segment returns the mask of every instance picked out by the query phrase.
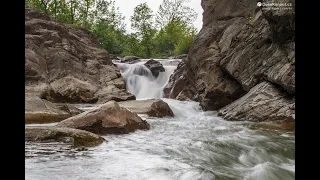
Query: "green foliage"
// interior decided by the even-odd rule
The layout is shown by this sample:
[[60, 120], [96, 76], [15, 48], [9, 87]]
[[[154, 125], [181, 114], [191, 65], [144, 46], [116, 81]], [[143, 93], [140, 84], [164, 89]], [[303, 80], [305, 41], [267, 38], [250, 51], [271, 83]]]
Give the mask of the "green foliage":
[[156, 22], [158, 27], [162, 28], [166, 26], [168, 24], [173, 21], [181, 21], [187, 24], [190, 24], [196, 20], [197, 16], [197, 14], [194, 9], [185, 5], [187, 3], [191, 1], [189, 0], [163, 0], [162, 4], [159, 7], [159, 9], [156, 15]]
[[135, 7], [133, 16], [130, 18], [131, 22], [131, 27], [135, 33], [127, 34], [125, 29], [126, 25], [124, 19], [126, 18], [120, 13], [119, 8], [115, 6], [115, 0], [26, 0], [26, 5], [39, 10], [50, 16], [58, 22], [77, 25], [87, 29], [93, 33], [97, 38], [101, 47], [109, 51], [109, 53], [122, 56], [130, 55], [134, 55], [145, 58], [158, 57], [163, 57], [188, 53], [189, 48], [196, 35], [196, 29], [192, 26], [192, 22], [196, 19], [197, 13], [191, 8], [185, 5], [190, 0], [164, 0], [157, 13], [152, 12], [147, 3], [142, 3]]

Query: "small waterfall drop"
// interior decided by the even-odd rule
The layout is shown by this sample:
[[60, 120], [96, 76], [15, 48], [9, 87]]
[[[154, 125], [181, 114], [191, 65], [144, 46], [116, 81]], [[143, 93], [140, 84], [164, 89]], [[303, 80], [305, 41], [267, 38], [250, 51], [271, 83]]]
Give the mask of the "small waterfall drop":
[[[170, 76], [176, 68], [176, 64], [172, 65], [169, 60], [157, 60], [162, 63], [165, 70], [165, 72], [160, 72], [157, 78], [153, 76], [151, 71], [143, 64], [148, 60], [141, 60], [143, 61], [133, 64], [115, 63], [119, 68], [123, 78], [124, 78], [126, 83], [126, 87], [128, 91], [136, 96], [136, 99], [150, 99], [154, 98], [156, 99], [165, 97], [164, 96], [163, 90], [167, 84], [169, 80]], [[175, 61], [180, 61], [179, 59]]]

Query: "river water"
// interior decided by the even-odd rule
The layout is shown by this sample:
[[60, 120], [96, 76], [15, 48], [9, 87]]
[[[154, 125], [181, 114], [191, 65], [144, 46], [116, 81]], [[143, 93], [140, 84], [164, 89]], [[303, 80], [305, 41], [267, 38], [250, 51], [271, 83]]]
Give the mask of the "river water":
[[[106, 142], [96, 147], [84, 149], [71, 149], [67, 146], [57, 143], [40, 144], [26, 142], [25, 159], [25, 178], [32, 180], [53, 180], [57, 179], [66, 180], [150, 180], [242, 180], [286, 180], [295, 179], [295, 138], [293, 133], [281, 130], [257, 128], [250, 122], [233, 122], [227, 121], [217, 116], [215, 111], [203, 112], [197, 102], [177, 100], [162, 98], [173, 110], [175, 117], [169, 118], [152, 118], [145, 115], [139, 115], [150, 124], [150, 131], [138, 130], [132, 133], [123, 135], [105, 135]], [[168, 77], [162, 78], [168, 74], [164, 73], [159, 75], [160, 80], [153, 79], [156, 83], [138, 79], [130, 82], [142, 83], [141, 85], [135, 87], [135, 93], [140, 94], [139, 99], [146, 99], [152, 96], [162, 96], [161, 92], [154, 92], [168, 82]], [[167, 73], [172, 73], [174, 65], [166, 64], [161, 61], [165, 66]], [[148, 86], [143, 83], [149, 83], [155, 85], [148, 91], [144, 90]], [[123, 67], [123, 75], [129, 67]], [[143, 97], [142, 90], [148, 97]]]

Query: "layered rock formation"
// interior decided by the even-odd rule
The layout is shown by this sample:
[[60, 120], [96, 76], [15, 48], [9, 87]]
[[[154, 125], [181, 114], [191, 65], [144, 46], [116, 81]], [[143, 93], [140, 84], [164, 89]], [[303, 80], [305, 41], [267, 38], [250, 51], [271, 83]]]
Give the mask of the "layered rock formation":
[[[203, 28], [202, 28], [190, 49], [186, 65], [179, 65], [176, 74], [172, 75], [166, 91], [167, 96], [174, 98], [178, 98], [183, 95], [189, 98], [197, 98], [204, 110], [219, 110], [227, 105], [230, 106], [219, 112], [227, 119], [235, 119], [259, 121], [268, 120], [278, 120], [279, 118], [273, 119], [273, 114], [283, 120], [292, 120], [293, 111], [288, 110], [294, 101], [295, 87], [295, 24], [294, 1], [290, 0], [285, 1], [276, 1], [264, 0], [260, 2], [267, 4], [271, 2], [282, 3], [291, 3], [291, 9], [282, 9], [259, 7], [256, 0], [233, 1], [221, 0], [202, 0], [201, 4], [204, 10], [203, 17]], [[254, 107], [245, 107], [239, 102], [251, 104], [255, 106], [262, 102], [263, 107], [257, 109], [263, 111], [271, 111], [273, 112], [265, 115], [259, 114], [253, 115]], [[277, 99], [281, 106], [272, 101], [272, 99]], [[264, 97], [259, 100], [260, 95], [264, 93]], [[268, 82], [267, 85], [261, 85], [261, 83]], [[243, 96], [242, 100], [236, 101]], [[234, 105], [229, 105], [235, 101]]]
[[25, 7], [25, 84], [27, 93], [32, 93], [40, 97], [53, 102], [75, 102], [82, 103], [105, 102], [109, 100], [121, 101], [135, 98], [132, 94], [128, 93], [125, 88], [125, 84], [118, 68], [112, 62], [107, 51], [99, 47], [97, 40], [93, 36], [90, 32], [84, 29], [70, 25], [63, 25], [52, 20], [47, 16], [31, 8]]

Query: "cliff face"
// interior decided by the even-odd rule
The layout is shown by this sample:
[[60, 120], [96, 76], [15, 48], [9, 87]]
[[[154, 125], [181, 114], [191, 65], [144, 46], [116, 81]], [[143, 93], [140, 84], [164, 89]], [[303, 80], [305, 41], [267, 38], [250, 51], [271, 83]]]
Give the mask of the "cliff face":
[[[236, 119], [257, 121], [272, 120], [294, 120], [294, 107], [295, 81], [295, 25], [294, 2], [289, 0], [285, 3], [292, 3], [291, 10], [283, 10], [272, 8], [267, 9], [262, 6], [256, 6], [258, 1], [252, 0], [231, 1], [225, 0], [202, 0], [202, 6], [204, 10], [203, 17], [203, 26], [192, 46], [189, 51], [187, 64], [181, 69], [175, 72], [184, 72], [177, 78], [171, 78], [169, 84], [166, 95], [172, 98], [178, 98], [174, 95], [182, 93], [174, 90], [175, 84], [183, 79], [187, 84], [186, 89], [195, 89], [191, 97], [199, 100], [201, 106], [206, 110], [219, 110], [219, 114], [223, 116], [227, 119]], [[280, 118], [270, 118], [270, 115], [262, 116], [258, 114], [252, 114], [259, 105], [258, 109], [267, 111], [271, 114], [275, 114]], [[244, 107], [243, 103], [250, 104], [250, 107]], [[265, 0], [261, 3], [270, 3], [271, 1]], [[280, 4], [284, 1], [278, 1]]]
[[114, 100], [118, 101], [130, 99], [136, 99], [133, 95], [127, 92], [125, 88], [125, 84], [118, 68], [112, 62], [107, 51], [99, 47], [98, 43], [91, 33], [84, 29], [68, 25], [64, 25], [53, 21], [47, 16], [31, 8], [25, 7], [25, 79], [26, 93], [33, 93], [42, 98], [55, 102], [104, 102], [110, 100]]

